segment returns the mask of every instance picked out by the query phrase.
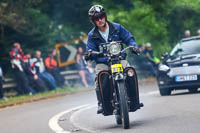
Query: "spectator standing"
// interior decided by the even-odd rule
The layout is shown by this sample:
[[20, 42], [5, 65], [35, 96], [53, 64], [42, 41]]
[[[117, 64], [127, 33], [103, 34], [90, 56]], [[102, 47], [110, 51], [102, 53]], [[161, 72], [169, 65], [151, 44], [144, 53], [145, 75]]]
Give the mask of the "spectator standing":
[[39, 77], [43, 79], [45, 81], [46, 81], [47, 84], [50, 88], [51, 89], [53, 90], [57, 88], [57, 86], [55, 80], [52, 75], [47, 72], [46, 72], [43, 60], [41, 57], [41, 51], [37, 50], [35, 53], [35, 58], [33, 58], [32, 65], [34, 68]]
[[[141, 50], [140, 54], [141, 55], [136, 58], [136, 62], [138, 62], [138, 66], [143, 70], [146, 70], [151, 72], [152, 76], [155, 76], [155, 69], [153, 63], [151, 59], [148, 59], [150, 58], [148, 57], [154, 55], [152, 54], [154, 53], [149, 51], [151, 51], [151, 49], [150, 47], [148, 51], [147, 48], [145, 44], [141, 44], [140, 46], [139, 44], [140, 52]], [[148, 45], [150, 46], [149, 43]], [[151, 53], [147, 53], [149, 52], [150, 52]]]
[[145, 53], [144, 54], [147, 58], [150, 63], [151, 63], [153, 70], [152, 68], [152, 72], [153, 76], [156, 76], [157, 70], [156, 72], [159, 62], [161, 61], [156, 57], [154, 56], [152, 46], [151, 48], [151, 43], [147, 42], [146, 45], [146, 46], [143, 52], [141, 53]]
[[86, 78], [87, 70], [85, 62], [84, 64], [83, 55], [83, 48], [80, 46], [78, 46], [77, 51], [76, 58], [75, 56], [76, 65], [75, 63], [77, 70], [78, 68], [79, 74], [83, 83], [85, 87], [88, 87], [88, 84]]
[[186, 30], [185, 33], [185, 38], [187, 38], [191, 36], [190, 30]]
[[48, 57], [45, 58], [45, 65], [47, 69], [48, 72], [55, 78], [57, 85], [62, 86], [65, 84], [67, 85], [67, 81], [66, 83], [65, 80], [63, 76], [61, 75], [57, 65], [57, 61], [55, 59], [56, 55], [56, 51], [55, 49], [51, 49], [48, 54]]
[[153, 52], [151, 45], [151, 43], [149, 42], [147, 42], [146, 45], [144, 52], [145, 56], [149, 58], [151, 60], [153, 60], [154, 57]]
[[21, 47], [20, 43], [16, 42], [13, 44], [14, 48], [14, 49], [10, 51], [11, 65], [12, 65], [13, 73], [14, 73], [17, 84], [17, 91], [19, 95], [24, 94], [34, 94], [35, 92], [35, 90], [30, 87], [28, 79], [25, 73], [24, 72], [23, 66], [24, 64], [24, 60], [23, 62], [24, 55], [22, 50]]
[[32, 86], [33, 87], [34, 87], [37, 92], [46, 91], [48, 90], [48, 88], [45, 83], [36, 73], [31, 66], [31, 54], [27, 53], [26, 55], [25, 53], [25, 57], [24, 62], [25, 62], [24, 66], [24, 70], [26, 74], [28, 77], [29, 81]]
[[88, 83], [94, 85], [95, 81], [95, 71], [93, 67], [91, 62], [89, 60], [87, 63], [86, 69], [87, 67], [88, 73], [87, 75], [89, 76], [89, 80], [90, 82]]

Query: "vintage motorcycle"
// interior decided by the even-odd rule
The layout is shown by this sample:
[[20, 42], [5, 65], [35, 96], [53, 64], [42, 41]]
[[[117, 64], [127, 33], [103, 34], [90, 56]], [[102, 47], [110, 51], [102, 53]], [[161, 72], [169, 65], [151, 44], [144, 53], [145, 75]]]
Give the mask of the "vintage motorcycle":
[[107, 71], [103, 71], [99, 72], [98, 77], [98, 84], [100, 89], [102, 101], [103, 111], [102, 115], [106, 116], [111, 115], [115, 115], [117, 125], [118, 124], [122, 124], [124, 129], [128, 129], [130, 125], [129, 122], [129, 112], [134, 112], [138, 109], [139, 109], [144, 106], [142, 105], [144, 104], [140, 103], [139, 97], [138, 82], [136, 72], [134, 68], [133, 67], [129, 67], [123, 68], [122, 63], [121, 65], [121, 60], [124, 60], [124, 57], [120, 56], [120, 55], [128, 49], [132, 49], [135, 54], [138, 55], [139, 53], [138, 49], [133, 46], [130, 46], [122, 50], [123, 46], [121, 42], [117, 41], [112, 41], [114, 42], [104, 43], [99, 46], [100, 52], [89, 50], [88, 49], [87, 57], [92, 60], [92, 54], [96, 54], [98, 56], [108, 56], [109, 64], [109, 70]]

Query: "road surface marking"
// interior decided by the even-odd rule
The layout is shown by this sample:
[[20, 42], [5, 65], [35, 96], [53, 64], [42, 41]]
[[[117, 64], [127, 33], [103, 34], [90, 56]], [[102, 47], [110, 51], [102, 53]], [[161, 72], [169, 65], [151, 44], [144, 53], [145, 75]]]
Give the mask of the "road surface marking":
[[96, 105], [91, 105], [91, 106], [84, 108], [80, 109], [80, 110], [73, 113], [70, 118], [70, 122], [75, 126], [78, 128], [91, 133], [95, 133], [98, 132], [99, 133], [100, 131], [95, 130], [88, 127], [84, 127], [76, 122], [75, 123], [75, 118], [78, 118], [78, 114], [79, 116], [83, 111], [96, 107]]
[[[93, 105], [87, 104], [85, 105], [80, 106], [67, 110], [62, 112], [56, 115], [49, 120], [49, 126], [53, 132], [54, 131], [56, 133], [71, 133], [70, 131], [66, 131], [61, 127], [59, 126], [58, 122], [60, 117], [64, 115], [65, 114], [69, 113], [73, 111], [76, 111], [75, 113], [74, 112], [70, 118], [70, 120], [74, 125], [75, 126], [83, 130], [93, 133], [100, 132], [100, 131], [89, 129], [87, 126], [87, 128], [82, 126], [75, 122], [75, 117], [77, 116], [84, 111], [94, 107], [97, 105]], [[140, 93], [140, 96], [147, 96], [152, 95], [159, 94], [159, 91], [151, 91], [153, 92], [144, 93]], [[77, 111], [75, 110], [79, 110]]]
[[59, 126], [58, 122], [60, 117], [63, 116], [63, 115], [79, 109], [89, 106], [89, 104], [84, 105], [80, 106], [79, 106], [65, 111], [58, 114], [52, 117], [49, 121], [49, 126], [53, 132], [54, 131], [56, 133], [70, 133], [70, 131], [66, 131], [61, 127]]

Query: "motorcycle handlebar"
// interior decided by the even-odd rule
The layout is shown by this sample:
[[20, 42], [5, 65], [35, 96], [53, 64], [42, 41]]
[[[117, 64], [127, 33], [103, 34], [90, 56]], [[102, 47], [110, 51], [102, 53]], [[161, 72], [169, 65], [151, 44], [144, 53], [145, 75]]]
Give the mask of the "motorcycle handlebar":
[[137, 55], [139, 55], [140, 51], [139, 49], [134, 46], [129, 46], [127, 47], [120, 52], [122, 53], [127, 50], [127, 49], [132, 48], [132, 52], [136, 54]]
[[[133, 46], [129, 46], [127, 47], [120, 52], [121, 53], [122, 53], [128, 49], [132, 48], [132, 52], [137, 55], [139, 55], [140, 51], [139, 49]], [[92, 49], [89, 49], [87, 54], [89, 55], [87, 56], [91, 56], [92, 54], [103, 55], [105, 56], [109, 54], [105, 54], [101, 52], [90, 50]], [[105, 44], [105, 43], [104, 42], [104, 44]]]
[[[100, 43], [100, 45], [106, 45], [111, 43], [109, 42], [105, 42], [107, 43]], [[116, 43], [122, 43], [122, 41], [113, 41]]]

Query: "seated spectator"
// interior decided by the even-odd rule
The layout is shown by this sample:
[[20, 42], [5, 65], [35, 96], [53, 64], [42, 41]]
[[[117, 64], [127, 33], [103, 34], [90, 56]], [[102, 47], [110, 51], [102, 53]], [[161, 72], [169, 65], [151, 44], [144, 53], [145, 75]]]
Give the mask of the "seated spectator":
[[1, 66], [0, 67], [0, 101], [2, 99], [3, 100], [7, 100], [7, 99], [3, 94], [3, 89], [2, 91], [3, 87], [3, 72]]
[[57, 86], [55, 80], [53, 76], [47, 72], [46, 72], [43, 60], [41, 57], [41, 53], [38, 49], [35, 54], [35, 58], [33, 58], [32, 63], [33, 68], [34, 66], [34, 70], [35, 70], [37, 75], [45, 81], [46, 81], [47, 84], [50, 88], [51, 89], [53, 90], [57, 88]]
[[67, 85], [67, 81], [66, 83], [65, 80], [63, 76], [61, 75], [57, 65], [57, 61], [55, 59], [56, 55], [56, 51], [55, 49], [51, 49], [48, 54], [48, 57], [45, 58], [45, 65], [47, 69], [48, 72], [55, 78], [57, 85], [62, 86], [65, 84], [66, 85]]
[[23, 61], [24, 56], [23, 52], [21, 48], [21, 45], [17, 42], [16, 42], [12, 45], [14, 45], [14, 49], [11, 51], [10, 52], [11, 63], [14, 75], [15, 75], [15, 77], [17, 84], [17, 91], [19, 95], [24, 94], [34, 94], [35, 92], [35, 90], [30, 87], [28, 79], [25, 73], [24, 74], [23, 65], [24, 62]]
[[46, 91], [48, 90], [48, 88], [43, 80], [43, 79], [40, 78], [36, 73], [31, 66], [31, 54], [27, 53], [26, 55], [25, 53], [24, 66], [24, 70], [26, 74], [27, 75], [31, 85], [32, 85], [37, 92]]

